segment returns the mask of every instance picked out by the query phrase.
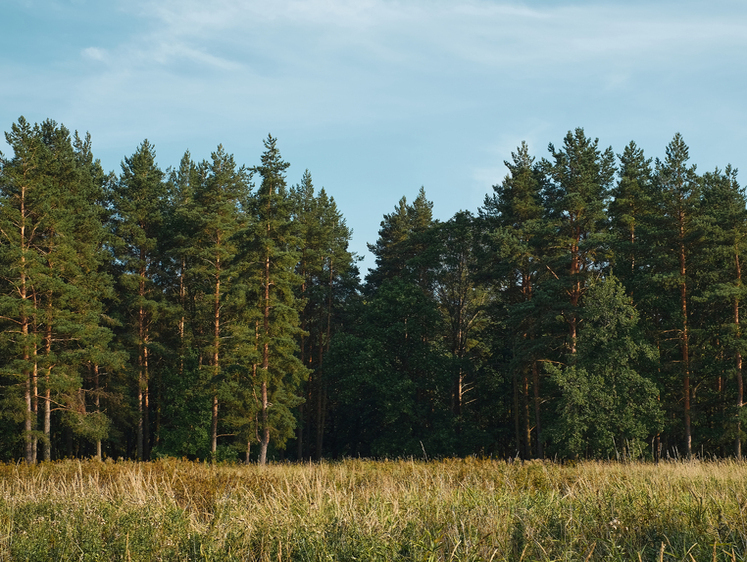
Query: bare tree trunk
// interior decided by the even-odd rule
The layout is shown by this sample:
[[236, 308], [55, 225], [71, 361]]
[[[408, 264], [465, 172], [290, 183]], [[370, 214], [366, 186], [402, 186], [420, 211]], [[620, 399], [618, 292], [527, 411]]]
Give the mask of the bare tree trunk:
[[51, 461], [51, 390], [49, 385], [51, 368], [47, 370], [45, 377], [46, 381], [46, 385], [44, 397], [44, 415], [43, 428], [45, 437], [43, 445], [43, 461]]
[[522, 368], [521, 378], [522, 382], [522, 386], [520, 398], [521, 399], [522, 413], [523, 444], [522, 459], [531, 459], [533, 454], [531, 445], [532, 443], [531, 432], [532, 428], [531, 423], [529, 389], [529, 380], [527, 375], [526, 368]]
[[544, 458], [544, 454], [542, 438], [540, 408], [540, 383], [538, 363], [535, 359], [532, 364], [534, 403], [535, 425], [536, 455], [540, 459]]
[[692, 449], [690, 387], [689, 350], [689, 337], [687, 304], [686, 257], [684, 241], [684, 218], [680, 212], [680, 271], [681, 279], [680, 283], [681, 293], [682, 328], [681, 337], [683, 373], [684, 422], [686, 453], [688, 459], [692, 459]]
[[[303, 441], [305, 425], [305, 403], [301, 403], [299, 406], [298, 424], [296, 428], [297, 450], [297, 458], [299, 461], [303, 459]], [[306, 347], [307, 343], [305, 334], [307, 326], [307, 318], [305, 310], [301, 315], [301, 326], [302, 334], [300, 338], [300, 359], [302, 364], [306, 367]], [[301, 265], [301, 271], [300, 275], [302, 280], [301, 289], [302, 298], [306, 299], [306, 292], [307, 288], [306, 281], [306, 248], [304, 247], [302, 252], [302, 256], [300, 261]], [[307, 394], [311, 382], [309, 379], [306, 384]]]
[[28, 464], [34, 463], [34, 447], [32, 439], [32, 433], [34, 424], [33, 415], [33, 387], [32, 383], [33, 373], [28, 367], [30, 356], [29, 341], [31, 320], [28, 316], [25, 309], [26, 303], [29, 299], [25, 266], [26, 262], [25, 253], [26, 249], [25, 232], [25, 187], [22, 187], [21, 196], [21, 226], [20, 230], [21, 248], [21, 266], [19, 291], [22, 309], [20, 318], [21, 332], [23, 344], [23, 357], [24, 365], [23, 369], [25, 389], [25, 400], [26, 408], [24, 424], [25, 459]]
[[150, 381], [149, 370], [149, 355], [148, 342], [147, 338], [143, 349], [144, 353], [144, 375], [143, 380], [144, 384], [143, 395], [143, 417], [144, 421], [143, 436], [143, 450], [144, 460], [149, 460], [150, 456], [150, 399], [149, 401], [150, 392], [149, 379]]
[[[737, 418], [735, 444], [735, 453], [738, 460], [742, 460], [741, 418], [741, 410], [744, 404], [744, 393], [742, 363], [742, 354], [738, 347], [736, 354], [737, 403]], [[737, 339], [741, 341], [741, 331], [739, 311], [740, 300], [737, 296], [734, 301], [734, 321], [737, 329], [736, 331]], [[739, 257], [738, 246], [735, 250], [735, 262], [737, 277], [737, 287], [741, 289], [741, 267]]]
[[[262, 427], [260, 447], [259, 464], [263, 466], [266, 464], [267, 454], [270, 438], [270, 432], [268, 411], [269, 405], [267, 379], [269, 375], [269, 337], [270, 303], [270, 249], [267, 247], [265, 260], [264, 289], [263, 324], [265, 339], [263, 350], [263, 359], [262, 363], [263, 375], [263, 379], [261, 389], [261, 415]], [[270, 227], [268, 223], [268, 232]]]
[[521, 427], [521, 409], [519, 403], [519, 380], [518, 371], [514, 368], [513, 377], [513, 399], [514, 421], [514, 426], [517, 451], [520, 457], [524, 459], [523, 443]]
[[[44, 413], [43, 429], [44, 433], [43, 456], [44, 461], [51, 461], [51, 376], [52, 364], [47, 366], [45, 374]], [[52, 346], [52, 328], [50, 323], [47, 327], [46, 340], [45, 344], [47, 356], [51, 356]]]
[[[145, 355], [146, 335], [146, 329], [145, 310], [142, 303], [145, 295], [145, 277], [146, 271], [142, 268], [139, 272], [140, 277], [138, 294], [141, 301], [138, 312], [138, 387], [137, 391], [138, 411], [137, 448], [137, 459], [141, 461], [144, 460], [145, 439], [144, 396], [146, 383], [145, 379], [146, 375], [146, 359]], [[144, 259], [144, 250], [140, 249], [140, 260]]]
[[[96, 363], [93, 364], [94, 378], [94, 386], [95, 392], [94, 399], [95, 411], [100, 414], [101, 411], [100, 404], [100, 380], [99, 365]], [[96, 459], [100, 461], [102, 460], [102, 442], [99, 437], [96, 441]]]
[[219, 355], [220, 333], [220, 286], [221, 282], [220, 277], [220, 257], [216, 257], [216, 275], [214, 299], [214, 339], [213, 360], [214, 380], [215, 386], [213, 395], [212, 410], [211, 439], [211, 451], [214, 455], [217, 450], [218, 420], [219, 405], [218, 400], [217, 385], [220, 372]]
[[[25, 459], [28, 464], [33, 464], [35, 460], [34, 443], [32, 437], [33, 430], [35, 425], [33, 405], [34, 389], [34, 369], [28, 369], [28, 367], [24, 367], [25, 373], [25, 395], [26, 411], [24, 428], [25, 430]], [[23, 319], [22, 332], [24, 339], [24, 362], [27, 366], [30, 361], [30, 354], [28, 346], [29, 328], [27, 319]]]
[[34, 344], [33, 353], [33, 359], [32, 382], [33, 389], [32, 400], [32, 407], [34, 422], [34, 433], [32, 437], [32, 462], [36, 465], [38, 458], [38, 435], [37, 430], [39, 407], [39, 403], [38, 399], [39, 395], [38, 381], [39, 383], [38, 362], [38, 353], [36, 344]]
[[261, 388], [262, 412], [261, 418], [263, 427], [261, 436], [259, 460], [259, 464], [263, 466], [266, 464], [268, 447], [270, 438], [270, 430], [268, 422], [268, 393], [267, 382], [263, 380]]
[[320, 460], [322, 456], [322, 442], [324, 429], [323, 426], [323, 352], [324, 348], [323, 333], [320, 331], [319, 337], [317, 367], [315, 375], [316, 381], [316, 435], [315, 460]]
[[25, 459], [28, 464], [34, 464], [34, 456], [32, 436], [33, 425], [32, 414], [33, 416], [32, 403], [32, 386], [31, 373], [29, 372], [25, 378], [26, 387], [25, 392], [26, 409], [25, 424]]

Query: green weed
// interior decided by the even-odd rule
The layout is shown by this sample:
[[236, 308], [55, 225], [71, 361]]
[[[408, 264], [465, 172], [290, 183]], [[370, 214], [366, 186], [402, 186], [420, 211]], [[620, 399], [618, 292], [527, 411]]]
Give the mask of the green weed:
[[730, 461], [650, 464], [580, 463], [569, 467], [547, 462], [508, 463], [470, 458], [432, 462], [348, 460], [334, 463], [272, 465], [267, 467], [206, 464], [167, 459], [151, 463], [76, 461], [23, 465], [0, 465], [0, 560], [162, 560], [351, 561], [582, 561], [747, 560], [747, 464]]

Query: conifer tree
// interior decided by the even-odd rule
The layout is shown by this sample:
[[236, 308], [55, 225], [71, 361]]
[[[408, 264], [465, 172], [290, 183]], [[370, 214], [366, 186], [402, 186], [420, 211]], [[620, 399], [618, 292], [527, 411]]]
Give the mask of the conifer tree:
[[122, 322], [126, 329], [127, 346], [134, 357], [136, 407], [137, 415], [136, 456], [141, 460], [149, 458], [150, 413], [151, 407], [150, 388], [154, 346], [158, 345], [158, 336], [154, 332], [154, 325], [163, 310], [163, 296], [156, 282], [161, 273], [162, 261], [158, 246], [159, 240], [163, 233], [167, 188], [163, 173], [156, 163], [155, 147], [145, 139], [133, 155], [122, 161], [122, 174], [112, 189], [113, 231], [116, 237], [115, 253], [118, 266]]
[[[701, 208], [698, 219], [708, 251], [698, 255], [698, 283], [702, 288], [700, 300], [705, 303], [706, 308], [699, 322], [703, 333], [701, 347], [705, 348], [702, 369], [714, 373], [716, 398], [725, 412], [726, 420], [714, 425], [724, 432], [724, 437], [732, 439], [735, 457], [742, 458], [744, 389], [743, 376], [743, 360], [746, 350], [741, 318], [745, 299], [745, 287], [742, 281], [742, 270], [747, 252], [747, 203], [744, 192], [737, 181], [735, 169], [729, 166], [723, 171], [716, 169], [701, 176]], [[728, 387], [731, 395], [725, 394]]]
[[43, 256], [35, 248], [44, 244], [43, 221], [46, 215], [48, 196], [41, 163], [43, 146], [36, 131], [22, 116], [6, 135], [7, 142], [13, 150], [13, 158], [2, 160], [2, 200], [0, 231], [2, 235], [3, 289], [0, 305], [2, 311], [4, 355], [8, 358], [2, 368], [7, 379], [3, 410], [7, 415], [13, 413], [15, 420], [23, 422], [24, 457], [28, 464], [36, 461], [39, 363], [37, 358], [40, 342], [38, 328], [41, 323], [36, 284], [43, 273]]
[[653, 179], [652, 160], [645, 158], [643, 151], [632, 140], [625, 148], [622, 154], [617, 156], [621, 164], [618, 170], [619, 178], [611, 193], [612, 199], [609, 206], [611, 237], [610, 245], [613, 253], [614, 273], [630, 293], [637, 290], [640, 279], [639, 270], [646, 265], [646, 253], [648, 249], [645, 240], [646, 215], [651, 212], [653, 189]]
[[368, 244], [368, 249], [376, 256], [376, 268], [367, 274], [366, 281], [369, 290], [373, 290], [385, 280], [404, 275], [412, 279], [426, 292], [430, 291], [427, 273], [431, 259], [428, 245], [425, 238], [432, 223], [432, 211], [433, 203], [426, 198], [425, 190], [421, 187], [417, 196], [411, 205], [408, 205], [405, 196], [400, 200], [393, 213], [384, 215], [379, 232], [379, 236], [375, 244]]
[[462, 211], [458, 213], [447, 222], [434, 227], [434, 243], [438, 245], [440, 259], [434, 275], [436, 300], [444, 319], [445, 335], [448, 351], [451, 355], [452, 382], [450, 408], [455, 420], [457, 433], [462, 434], [468, 418], [466, 410], [468, 393], [475, 388], [475, 376], [485, 346], [478, 337], [487, 325], [486, 311], [492, 298], [490, 288], [482, 286], [475, 282], [473, 273], [477, 267], [475, 252], [476, 232], [474, 217], [470, 213]]
[[549, 145], [552, 161], [543, 160], [542, 166], [549, 180], [544, 190], [544, 202], [555, 232], [548, 242], [550, 258], [545, 262], [557, 283], [557, 298], [565, 302], [557, 310], [567, 326], [567, 348], [571, 354], [575, 353], [579, 327], [578, 306], [590, 279], [606, 260], [605, 238], [607, 227], [606, 210], [615, 169], [613, 152], [611, 148], [601, 152], [598, 139], [592, 140], [586, 137], [582, 128], [566, 134], [562, 148], [556, 151], [553, 145]]
[[494, 193], [486, 197], [480, 213], [486, 234], [485, 247], [491, 252], [481, 260], [483, 276], [503, 286], [501, 307], [507, 307], [506, 323], [511, 333], [513, 355], [511, 362], [513, 393], [513, 413], [516, 447], [522, 457], [543, 457], [542, 425], [540, 409], [541, 397], [539, 360], [542, 354], [541, 328], [543, 312], [535, 297], [543, 272], [542, 257], [547, 225], [542, 204], [542, 188], [545, 182], [543, 173], [530, 154], [526, 143], [522, 143], [516, 152], [512, 152], [512, 162], [504, 162], [509, 171], [502, 183], [493, 186]]
[[211, 156], [211, 161], [203, 166], [206, 171], [205, 179], [195, 190], [196, 219], [193, 253], [193, 273], [204, 301], [202, 323], [203, 336], [201, 344], [201, 353], [210, 373], [209, 387], [212, 399], [211, 415], [210, 448], [212, 455], [216, 454], [218, 445], [219, 405], [221, 391], [225, 378], [225, 336], [230, 331], [226, 327], [228, 318], [224, 311], [225, 296], [231, 291], [231, 284], [236, 275], [236, 258], [237, 248], [236, 235], [248, 224], [244, 208], [248, 202], [249, 190], [245, 169], [236, 165], [234, 158], [220, 146]]
[[208, 163], [196, 164], [188, 151], [183, 156], [178, 167], [170, 173], [164, 233], [160, 241], [160, 251], [164, 257], [164, 278], [161, 285], [168, 302], [168, 307], [162, 320], [164, 345], [168, 353], [159, 391], [162, 397], [161, 403], [156, 413], [156, 438], [159, 454], [206, 458], [211, 454], [212, 401], [213, 397], [199, 367], [203, 361], [202, 356], [205, 332], [210, 330], [204, 304], [205, 299], [201, 264], [197, 259], [202, 250], [200, 229], [203, 219], [203, 210], [195, 198], [205, 181], [208, 173]]
[[[93, 393], [97, 400], [99, 388], [87, 389], [83, 386], [84, 365], [100, 358], [110, 339], [110, 331], [101, 324], [102, 300], [109, 290], [108, 278], [102, 274], [102, 171], [90, 155], [90, 137], [82, 142], [76, 133], [75, 146], [67, 129], [50, 120], [31, 127], [22, 117], [6, 137], [14, 152], [14, 158], [2, 161], [0, 225], [2, 256], [6, 272], [0, 306], [6, 326], [4, 333], [8, 361], [2, 368], [16, 383], [9, 387], [23, 388], [25, 459], [30, 463], [36, 461], [38, 441], [43, 442], [43, 460], [50, 460], [52, 452], [51, 434], [52, 410], [59, 411], [61, 420], [77, 435], [99, 442], [107, 434], [108, 420], [100, 411], [87, 412], [87, 393]], [[41, 432], [37, 427], [39, 413], [43, 419]], [[14, 392], [5, 397], [12, 402]]]
[[[670, 364], [665, 366], [679, 371], [681, 383], [682, 411], [685, 451], [687, 458], [692, 457], [691, 380], [691, 316], [692, 278], [691, 259], [700, 243], [701, 235], [697, 222], [700, 203], [700, 188], [694, 165], [689, 167], [689, 149], [678, 132], [666, 148], [666, 158], [662, 161], [657, 159], [654, 182], [654, 213], [649, 219], [650, 246], [653, 251], [651, 269], [660, 291], [676, 288], [679, 297], [677, 302], [659, 299], [660, 330], [676, 330], [679, 351], [672, 356], [666, 349], [662, 350], [662, 359]], [[670, 303], [669, 309], [663, 308]]]
[[321, 459], [327, 409], [327, 383], [324, 362], [335, 328], [336, 316], [347, 289], [346, 280], [352, 272], [358, 274], [354, 267], [353, 258], [347, 247], [352, 234], [336, 205], [323, 188], [316, 195], [310, 174], [307, 169], [300, 184], [291, 188], [290, 195], [294, 207], [293, 220], [299, 244], [299, 260], [297, 271], [301, 277], [301, 284], [297, 294], [303, 306], [300, 315], [302, 333], [300, 339], [300, 360], [311, 371], [306, 385], [305, 402], [299, 406], [299, 424], [297, 428], [297, 457], [304, 458], [304, 428], [310, 437], [314, 433], [314, 458]]
[[244, 322], [255, 329], [257, 357], [253, 383], [258, 405], [259, 464], [265, 465], [271, 437], [281, 448], [293, 434], [296, 422], [290, 410], [303, 401], [297, 394], [301, 383], [307, 377], [307, 370], [298, 357], [298, 338], [301, 332], [299, 318], [300, 301], [296, 298], [295, 291], [301, 280], [295, 270], [298, 261], [298, 246], [292, 222], [292, 207], [284, 175], [289, 165], [284, 162], [276, 145], [277, 141], [270, 134], [264, 142], [265, 148], [260, 164], [251, 170], [262, 179], [248, 206], [250, 215], [247, 229], [241, 234], [242, 246], [239, 259], [243, 262], [241, 275], [247, 303], [254, 303], [254, 310], [247, 310]]

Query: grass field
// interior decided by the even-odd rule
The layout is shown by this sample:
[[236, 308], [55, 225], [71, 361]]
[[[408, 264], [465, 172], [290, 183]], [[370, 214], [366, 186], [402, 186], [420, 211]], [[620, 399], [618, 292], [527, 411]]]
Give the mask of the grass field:
[[428, 462], [351, 460], [333, 463], [256, 466], [214, 465], [169, 459], [152, 463], [69, 461], [33, 466], [0, 464], [0, 560], [234, 560], [286, 561], [359, 560], [466, 561], [635, 560], [747, 560], [747, 464], [727, 461], [649, 464], [582, 463], [571, 466], [542, 462], [515, 463], [470, 459]]

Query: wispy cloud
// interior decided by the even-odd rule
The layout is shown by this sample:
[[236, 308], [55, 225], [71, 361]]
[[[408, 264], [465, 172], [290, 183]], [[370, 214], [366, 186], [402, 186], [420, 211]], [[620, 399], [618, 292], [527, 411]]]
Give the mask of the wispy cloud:
[[[397, 199], [424, 184], [434, 198], [455, 199], [456, 185], [470, 200], [454, 205], [475, 208], [484, 192], [506, 174], [502, 163], [523, 139], [540, 158], [550, 140], [558, 142], [569, 128], [581, 125], [619, 151], [632, 137], [642, 145], [663, 146], [676, 130], [696, 131], [703, 150], [721, 151], [717, 158], [740, 164], [732, 155], [747, 139], [742, 124], [747, 117], [742, 96], [747, 80], [739, 74], [747, 46], [747, 4], [742, 0], [593, 1], [445, 0], [117, 0], [77, 4], [69, 0], [10, 0], [24, 9], [18, 18], [32, 30], [22, 37], [32, 52], [40, 41], [68, 46], [52, 56], [21, 57], [9, 47], [0, 58], [0, 114], [7, 124], [32, 107], [40, 118], [53, 117], [71, 126], [91, 129], [97, 149], [117, 155], [115, 163], [146, 136], [156, 143], [166, 163], [176, 163], [179, 153], [189, 147], [200, 158], [219, 142], [236, 151], [270, 132], [301, 146], [317, 160], [300, 164], [324, 172], [323, 184], [336, 181], [356, 192], [394, 190], [382, 198], [382, 212], [388, 212]], [[373, 237], [380, 218], [377, 202], [361, 204], [360, 214], [371, 215]], [[11, 45], [18, 26], [0, 23], [0, 45]], [[368, 241], [372, 236], [354, 215], [349, 220]], [[51, 25], [47, 12], [66, 23]], [[70, 29], [74, 29], [75, 48], [68, 45]], [[341, 203], [345, 196], [332, 192]]]
[[84, 49], [81, 54], [84, 58], [96, 61], [106, 62], [108, 58], [106, 50], [101, 48], [95, 47], [89, 47]]

